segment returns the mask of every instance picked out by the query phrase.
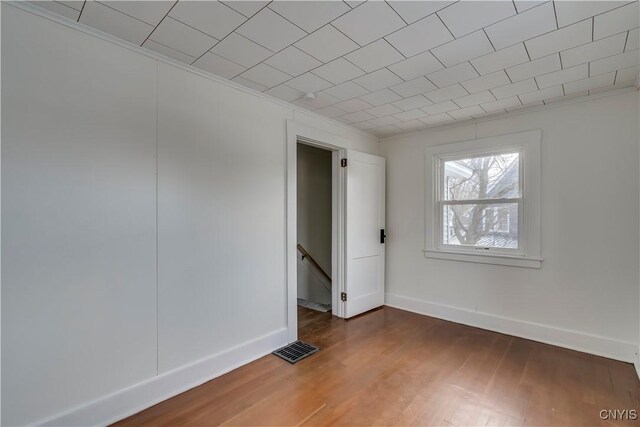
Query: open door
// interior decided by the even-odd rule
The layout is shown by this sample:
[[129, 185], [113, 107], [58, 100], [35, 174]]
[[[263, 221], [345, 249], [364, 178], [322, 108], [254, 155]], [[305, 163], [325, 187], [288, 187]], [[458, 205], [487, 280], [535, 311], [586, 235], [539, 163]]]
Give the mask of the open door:
[[345, 271], [345, 293], [341, 295], [345, 305], [345, 317], [350, 318], [384, 304], [384, 274], [385, 252], [384, 236], [385, 222], [385, 158], [347, 149], [347, 163], [345, 176], [346, 184], [346, 208]]

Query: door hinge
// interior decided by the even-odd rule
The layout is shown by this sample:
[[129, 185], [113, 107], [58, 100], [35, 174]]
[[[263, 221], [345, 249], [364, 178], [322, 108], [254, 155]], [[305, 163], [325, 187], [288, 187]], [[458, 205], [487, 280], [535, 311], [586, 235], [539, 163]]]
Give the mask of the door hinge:
[[342, 158], [341, 161], [341, 167], [346, 167], [347, 165], [347, 160], [346, 158]]
[[380, 243], [383, 244], [385, 243], [386, 236], [385, 231], [384, 229], [380, 229]]
[[347, 293], [343, 292], [341, 292], [341, 301], [347, 301]]

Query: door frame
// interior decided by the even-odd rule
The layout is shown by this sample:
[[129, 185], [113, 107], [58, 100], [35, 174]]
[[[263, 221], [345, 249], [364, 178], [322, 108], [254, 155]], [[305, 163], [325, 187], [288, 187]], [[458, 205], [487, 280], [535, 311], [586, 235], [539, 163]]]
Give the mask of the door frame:
[[332, 314], [338, 317], [344, 317], [345, 307], [339, 297], [345, 287], [345, 187], [345, 170], [340, 165], [340, 159], [346, 158], [346, 148], [350, 145], [348, 141], [342, 137], [291, 121], [287, 119], [286, 124], [287, 139], [286, 144], [286, 176], [285, 180], [286, 194], [285, 220], [286, 224], [286, 253], [285, 261], [287, 290], [286, 295], [286, 313], [288, 336], [288, 341], [293, 342], [297, 340], [298, 327], [297, 322], [297, 144], [300, 143], [332, 151], [332, 272]]

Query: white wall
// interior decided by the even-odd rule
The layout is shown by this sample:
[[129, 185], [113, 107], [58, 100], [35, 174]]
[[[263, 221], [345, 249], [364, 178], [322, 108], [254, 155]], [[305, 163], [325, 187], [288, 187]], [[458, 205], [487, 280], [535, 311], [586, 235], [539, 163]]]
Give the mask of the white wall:
[[[331, 276], [332, 214], [332, 152], [330, 151], [302, 144], [297, 144], [297, 232], [298, 244], [302, 245], [324, 271]], [[305, 266], [298, 262], [298, 297], [325, 304], [331, 303], [331, 293], [319, 283]]]
[[[634, 91], [573, 104], [558, 105], [544, 109], [478, 123], [438, 129], [382, 140], [382, 150], [387, 159], [387, 222], [388, 230], [386, 286], [388, 304], [483, 327], [632, 361], [638, 344], [639, 166], [638, 96]], [[542, 129], [542, 252], [544, 260], [541, 270], [431, 259], [423, 257], [425, 212], [424, 150], [426, 146], [473, 139], [483, 137], [500, 135], [535, 129]]]
[[378, 139], [341, 125], [169, 64], [150, 56], [2, 3], [2, 282], [2, 425], [30, 424], [44, 420], [57, 424], [104, 424], [208, 379], [267, 352], [286, 342], [285, 223], [285, 171], [286, 119], [295, 120], [347, 138], [355, 149], [378, 153]]

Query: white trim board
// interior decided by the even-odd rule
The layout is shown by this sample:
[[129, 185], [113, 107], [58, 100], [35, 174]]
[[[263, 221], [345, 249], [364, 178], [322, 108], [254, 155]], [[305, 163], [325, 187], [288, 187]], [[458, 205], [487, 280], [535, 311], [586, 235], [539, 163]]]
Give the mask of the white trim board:
[[625, 362], [634, 363], [636, 359], [637, 344], [633, 343], [561, 328], [499, 316], [487, 313], [473, 311], [393, 294], [387, 293], [385, 299], [385, 305], [403, 310], [496, 332], [553, 345]]
[[92, 401], [49, 418], [32, 423], [34, 425], [61, 426], [80, 426], [107, 425], [125, 418], [222, 375], [270, 353], [276, 349], [287, 344], [287, 329], [283, 328], [271, 333], [171, 371], [164, 373]]

